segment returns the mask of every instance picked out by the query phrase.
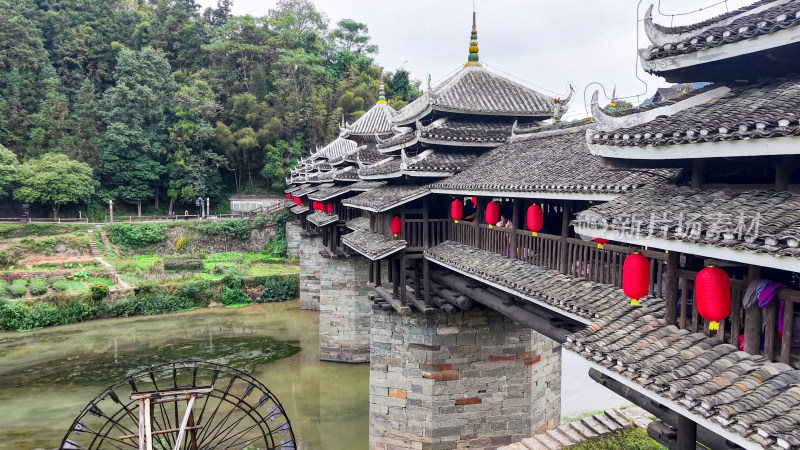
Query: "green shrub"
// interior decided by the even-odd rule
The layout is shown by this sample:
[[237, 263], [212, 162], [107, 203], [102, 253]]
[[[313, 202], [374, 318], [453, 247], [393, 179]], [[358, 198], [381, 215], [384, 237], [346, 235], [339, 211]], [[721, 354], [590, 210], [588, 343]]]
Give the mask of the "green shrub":
[[221, 289], [221, 300], [223, 304], [228, 305], [242, 304], [247, 303], [251, 303], [252, 299], [248, 296], [246, 292], [240, 288], [233, 288], [223, 285]]
[[15, 297], [22, 297], [26, 295], [28, 291], [27, 288], [27, 280], [22, 279], [18, 279], [11, 282], [13, 283], [8, 287], [8, 291]]
[[207, 306], [215, 295], [214, 289], [211, 286], [207, 280], [199, 280], [195, 281], [188, 281], [182, 288], [179, 295], [184, 298], [190, 300], [195, 306]]
[[242, 289], [242, 277], [240, 273], [235, 272], [231, 272], [227, 274], [222, 278], [222, 285], [232, 289]]
[[250, 228], [248, 220], [230, 220], [228, 221], [214, 221], [202, 224], [197, 226], [197, 230], [203, 238], [207, 238], [211, 236], [220, 236], [227, 239], [237, 239], [244, 242], [248, 242], [250, 238]]
[[258, 216], [254, 218], [253, 222], [253, 226], [256, 228], [261, 229], [265, 228], [268, 222], [266, 218], [262, 216]]
[[128, 298], [130, 299], [115, 302], [114, 304], [109, 307], [108, 312], [108, 317], [128, 317], [136, 314], [137, 309], [139, 304], [135, 297]]
[[203, 270], [204, 267], [201, 259], [191, 256], [178, 256], [174, 257], [165, 257], [163, 264], [164, 270], [177, 271], [194, 271]]
[[109, 286], [104, 283], [93, 283], [90, 287], [90, 298], [96, 302], [104, 299], [108, 296], [109, 290]]
[[2, 250], [4, 251], [0, 251], [0, 268], [4, 268], [14, 266], [16, 263], [17, 259], [13, 252], [6, 250]]
[[263, 291], [260, 296], [256, 298], [256, 302], [276, 302], [289, 300], [297, 296], [299, 287], [299, 283], [297, 277], [270, 277], [265, 280]]
[[146, 223], [142, 224], [123, 224], [111, 225], [109, 228], [109, 236], [112, 243], [124, 245], [133, 248], [137, 248], [161, 242], [167, 239], [167, 235], [166, 231], [168, 227], [164, 224], [152, 223]]
[[5, 280], [0, 279], [0, 299], [4, 298], [6, 295], [8, 284]]
[[31, 295], [42, 295], [48, 292], [48, 284], [46, 279], [42, 278], [34, 278], [29, 281]]
[[200, 249], [196, 254], [195, 256], [200, 259], [204, 261], [207, 257], [208, 256], [206, 250], [204, 249]]
[[103, 313], [102, 307], [87, 305], [74, 299], [69, 299], [63, 305], [45, 302], [36, 302], [29, 304], [22, 302], [0, 302], [0, 328], [7, 330], [26, 330], [53, 325], [75, 323]]
[[137, 295], [136, 298], [138, 304], [135, 310], [137, 314], [146, 315], [151, 315], [176, 312], [182, 310], [194, 307], [194, 304], [189, 300], [183, 297], [175, 296], [160, 292], [154, 292], [150, 293]]
[[59, 277], [54, 277], [49, 280], [51, 286], [54, 291], [59, 292], [66, 292], [69, 288], [69, 284], [65, 277], [61, 276], [57, 276]]

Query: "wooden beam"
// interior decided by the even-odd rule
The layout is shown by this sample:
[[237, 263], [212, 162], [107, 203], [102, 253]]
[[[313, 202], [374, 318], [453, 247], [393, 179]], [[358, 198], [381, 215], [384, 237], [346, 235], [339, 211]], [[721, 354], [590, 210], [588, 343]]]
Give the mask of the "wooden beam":
[[374, 264], [375, 273], [374, 276], [374, 285], [378, 287], [382, 286], [381, 285], [381, 280], [382, 276], [381, 269], [381, 264], [382, 266], [381, 260], [377, 260]]
[[422, 233], [423, 249], [426, 249], [430, 247], [429, 228], [429, 198], [424, 196], [423, 201], [423, 209], [422, 213], [423, 219], [423, 226]]
[[678, 321], [678, 312], [677, 308], [678, 304], [679, 279], [678, 274], [680, 259], [680, 253], [674, 251], [668, 253], [667, 258], [666, 300], [665, 317], [668, 323], [672, 325], [677, 325]]
[[397, 312], [401, 315], [411, 315], [412, 311], [411, 308], [405, 305], [401, 304], [400, 300], [395, 297], [385, 289], [383, 287], [377, 286], [373, 288], [377, 294]]
[[371, 284], [375, 284], [375, 271], [374, 269], [375, 263], [372, 259], [369, 262], [369, 277], [368, 282]]
[[421, 285], [421, 260], [415, 260], [413, 264], [413, 268], [414, 292], [416, 299], [421, 300], [423, 296], [423, 292], [424, 288]]
[[696, 159], [692, 161], [692, 188], [697, 189], [702, 189], [705, 182], [705, 161], [701, 159]]
[[680, 415], [677, 426], [678, 430], [677, 441], [677, 450], [696, 450], [697, 446], [697, 424], [690, 419]]
[[[745, 336], [744, 351], [753, 355], [760, 355], [762, 311], [756, 301], [751, 307], [745, 310], [745, 321], [744, 330]], [[748, 284], [760, 276], [760, 267], [751, 265], [748, 268]], [[744, 303], [748, 299], [743, 299]]]
[[423, 258], [422, 266], [423, 288], [423, 296], [426, 304], [431, 305], [431, 293], [430, 264], [427, 258]]
[[407, 286], [405, 274], [406, 272], [406, 257], [405, 250], [402, 250], [398, 259], [398, 283], [400, 286], [399, 297], [404, 304], [408, 303], [407, 302]]

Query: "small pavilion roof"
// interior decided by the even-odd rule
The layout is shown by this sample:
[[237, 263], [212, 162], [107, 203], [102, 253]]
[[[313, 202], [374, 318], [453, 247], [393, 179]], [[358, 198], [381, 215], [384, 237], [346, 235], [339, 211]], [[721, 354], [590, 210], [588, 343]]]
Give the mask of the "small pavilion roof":
[[[342, 133], [342, 137], [358, 136], [366, 141], [374, 140], [375, 135], [383, 136], [393, 133], [393, 125], [392, 120], [397, 114], [397, 110], [385, 103], [379, 103], [373, 106], [354, 122], [346, 126]], [[372, 138], [374, 139], [364, 139], [365, 138]]]
[[297, 215], [305, 213], [309, 211], [309, 207], [305, 205], [297, 205], [289, 209], [291, 212]]
[[603, 166], [601, 159], [590, 155], [585, 140], [586, 124], [566, 124], [548, 131], [538, 131], [534, 133], [516, 135], [509, 144], [499, 147], [479, 157], [470, 167], [458, 174], [432, 185], [433, 193], [473, 195], [490, 195], [510, 197], [600, 200], [610, 200], [621, 194], [660, 180], [674, 178], [679, 171], [673, 169], [656, 169], [648, 171], [633, 171], [617, 170]]
[[386, 153], [410, 147], [417, 143], [419, 139], [419, 133], [418, 133], [410, 127], [399, 127], [397, 133], [385, 139], [378, 139], [377, 149], [382, 153]]
[[404, 175], [415, 177], [449, 177], [469, 167], [478, 157], [477, 153], [461, 151], [457, 152], [443, 151], [435, 151], [430, 149], [424, 151], [413, 157], [406, 157], [404, 151], [401, 158], [397, 158], [359, 170], [359, 176], [363, 179], [383, 179], [400, 177]]
[[351, 198], [342, 200], [342, 204], [345, 206], [379, 213], [387, 211], [428, 195], [430, 191], [429, 185], [395, 185], [393, 186], [387, 185], [360, 194]]
[[384, 186], [387, 182], [377, 181], [361, 181], [350, 185], [336, 186], [324, 189], [320, 189], [319, 191], [309, 194], [309, 199], [316, 201], [326, 201], [351, 192], [366, 192], [366, 191]]
[[579, 233], [668, 250], [683, 251], [708, 257], [788, 270], [800, 271], [800, 195], [786, 191], [757, 190], [709, 189], [698, 190], [686, 187], [660, 186], [640, 190], [581, 212], [573, 223]]
[[349, 166], [337, 171], [334, 175], [334, 180], [342, 182], [353, 182], [359, 180], [357, 172], [357, 168], [353, 166]]
[[286, 193], [293, 193], [299, 190], [307, 188], [311, 186], [310, 184], [304, 184], [300, 185], [294, 186], [288, 188], [283, 191]]
[[321, 189], [333, 187], [333, 183], [325, 183], [314, 186], [310, 186], [297, 190], [292, 194], [296, 197], [302, 197], [318, 190]]
[[511, 135], [512, 124], [508, 121], [483, 121], [472, 118], [445, 118], [435, 126], [421, 128], [419, 140], [423, 142], [444, 145], [492, 147], [503, 144]]
[[370, 228], [369, 218], [362, 216], [351, 220], [346, 223], [347, 228], [354, 231], [359, 230], [369, 230]]
[[323, 227], [329, 225], [338, 221], [339, 219], [338, 215], [332, 214], [328, 214], [324, 212], [320, 211], [315, 211], [315, 212], [307, 216], [306, 219], [318, 227]]
[[407, 244], [406, 240], [390, 239], [380, 234], [368, 230], [358, 229], [341, 237], [342, 243], [362, 255], [372, 260], [379, 260], [406, 248]]
[[493, 72], [480, 65], [466, 65], [456, 73], [399, 111], [392, 121], [395, 125], [409, 124], [427, 115], [432, 111], [479, 115], [536, 117], [547, 118], [551, 117], [555, 108], [555, 98], [548, 96]]
[[317, 154], [329, 160], [334, 159], [347, 154], [357, 149], [358, 145], [355, 141], [342, 137], [338, 137], [320, 150]]

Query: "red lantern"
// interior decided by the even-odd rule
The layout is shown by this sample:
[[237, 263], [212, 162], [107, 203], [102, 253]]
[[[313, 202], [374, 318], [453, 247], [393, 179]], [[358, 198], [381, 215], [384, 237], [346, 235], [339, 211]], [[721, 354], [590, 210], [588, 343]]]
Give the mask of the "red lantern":
[[327, 206], [327, 210], [328, 214], [333, 214], [334, 212], [334, 204], [332, 203], [328, 203]]
[[477, 207], [477, 198], [478, 197], [474, 196], [472, 198], [473, 207]]
[[286, 199], [291, 199], [292, 197], [293, 196], [289, 193], [286, 194]]
[[300, 204], [301, 206], [301, 201], [299, 197], [295, 197], [294, 200], [295, 204], [299, 206]]
[[498, 222], [499, 218], [499, 204], [493, 200], [492, 202], [488, 203], [486, 208], [485, 219], [490, 228]]
[[401, 233], [402, 227], [402, 222], [400, 218], [401, 217], [393, 217], [392, 221], [391, 222], [391, 230], [394, 235], [394, 237], [396, 237]]
[[719, 330], [719, 321], [723, 320], [729, 316], [731, 312], [731, 293], [730, 280], [728, 275], [723, 269], [713, 266], [709, 266], [700, 271], [697, 275], [695, 280], [696, 296], [698, 312], [701, 316], [710, 321], [709, 326], [709, 330]]
[[543, 228], [543, 212], [542, 208], [538, 205], [534, 204], [529, 207], [527, 211], [527, 228], [532, 232], [532, 236], [536, 236], [539, 231]]
[[455, 220], [456, 224], [462, 218], [463, 214], [463, 205], [461, 201], [455, 198], [451, 204], [451, 218]]
[[597, 248], [599, 249], [603, 249], [605, 244], [609, 242], [609, 240], [608, 239], [600, 238], [595, 238], [592, 240], [598, 244]]
[[640, 299], [646, 296], [649, 292], [650, 278], [650, 261], [643, 255], [637, 252], [628, 256], [624, 262], [622, 283], [624, 294], [631, 298], [631, 305], [636, 306], [640, 305]]
[[318, 203], [317, 201], [313, 201], [312, 206], [312, 207], [314, 210], [318, 210], [319, 209], [318, 207]]

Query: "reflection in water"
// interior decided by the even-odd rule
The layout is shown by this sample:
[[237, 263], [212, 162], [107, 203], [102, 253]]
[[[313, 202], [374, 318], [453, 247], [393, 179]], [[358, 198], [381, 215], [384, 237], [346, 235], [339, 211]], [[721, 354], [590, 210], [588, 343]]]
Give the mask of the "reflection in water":
[[296, 301], [276, 304], [263, 304], [233, 309], [204, 309], [173, 315], [101, 320], [25, 333], [0, 333], [0, 418], [0, 449], [54, 448], [79, 411], [108, 385], [140, 366], [171, 359], [213, 359], [249, 372], [268, 387], [280, 400], [286, 410], [302, 449], [363, 449], [368, 447], [368, 367], [320, 362], [318, 358], [318, 313], [298, 310]]

